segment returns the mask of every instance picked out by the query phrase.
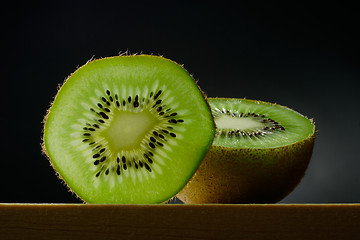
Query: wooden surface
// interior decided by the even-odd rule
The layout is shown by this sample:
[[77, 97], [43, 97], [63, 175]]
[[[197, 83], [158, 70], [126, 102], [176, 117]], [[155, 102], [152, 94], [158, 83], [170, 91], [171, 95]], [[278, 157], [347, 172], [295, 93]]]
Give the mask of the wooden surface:
[[278, 204], [262, 205], [258, 204], [250, 205], [96, 205], [74, 204], [0, 204], [0, 240], [15, 239], [112, 239], [197, 239], [227, 239], [311, 239], [334, 239], [338, 240], [349, 239], [360, 239], [360, 204], [342, 204], [288, 205]]

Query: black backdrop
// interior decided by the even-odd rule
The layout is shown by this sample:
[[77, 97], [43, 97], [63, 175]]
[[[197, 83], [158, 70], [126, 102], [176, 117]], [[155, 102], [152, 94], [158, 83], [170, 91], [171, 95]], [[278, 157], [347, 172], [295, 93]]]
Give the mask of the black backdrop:
[[359, 64], [358, 14], [355, 7], [343, 4], [309, 5], [294, 1], [289, 5], [275, 5], [257, 2], [252, 6], [234, 2], [230, 5], [225, 2], [202, 5], [188, 5], [180, 2], [163, 4], [148, 3], [144, 4], [121, 2], [115, 6], [104, 4], [100, 6], [89, 3], [65, 5], [19, 7], [5, 3], [1, 8], [2, 42], [1, 59], [2, 78], [1, 91], [1, 140], [0, 202], [46, 202], [53, 203], [80, 202], [63, 185], [57, 178], [46, 158], [42, 155], [40, 146], [43, 117], [58, 87], [70, 73], [90, 59], [117, 55], [124, 52], [162, 55], [183, 65], [192, 74], [209, 97], [243, 97], [273, 102], [288, 106], [315, 120], [317, 127], [317, 139], [311, 163], [304, 178], [295, 191], [281, 202], [290, 203], [360, 202], [360, 167], [359, 146], [360, 120], [358, 92]]

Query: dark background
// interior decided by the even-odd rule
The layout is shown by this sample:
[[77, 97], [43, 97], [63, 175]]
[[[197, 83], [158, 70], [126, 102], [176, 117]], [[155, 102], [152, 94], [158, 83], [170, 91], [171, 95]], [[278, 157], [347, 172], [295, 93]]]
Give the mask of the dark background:
[[121, 2], [117, 5], [96, 5], [86, 2], [82, 4], [40, 6], [22, 7], [4, 3], [1, 9], [1, 59], [1, 133], [0, 202], [66, 203], [80, 201], [70, 194], [57, 178], [48, 161], [41, 153], [41, 144], [42, 121], [50, 102], [56, 94], [58, 85], [71, 73], [90, 59], [111, 56], [126, 52], [162, 55], [184, 65], [199, 83], [209, 97], [242, 97], [273, 102], [288, 106], [316, 121], [317, 137], [312, 159], [307, 172], [299, 186], [282, 203], [331, 203], [360, 202], [360, 163], [359, 150], [360, 146], [359, 80], [359, 25], [357, 8], [346, 4], [306, 5], [299, 1], [292, 1], [291, 5], [276, 5], [255, 1], [253, 6], [234, 1], [230, 4], [223, 1], [201, 5], [190, 5], [180, 2], [162, 4]]

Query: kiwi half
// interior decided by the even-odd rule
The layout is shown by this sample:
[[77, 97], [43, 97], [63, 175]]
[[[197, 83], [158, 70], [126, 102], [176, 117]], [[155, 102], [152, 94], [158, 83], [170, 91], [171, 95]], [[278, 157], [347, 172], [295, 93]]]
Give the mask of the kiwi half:
[[181, 66], [165, 58], [147, 55], [120, 56], [91, 61], [81, 67], [68, 78], [58, 92], [45, 119], [43, 142], [43, 149], [59, 176], [78, 197], [89, 203], [161, 203], [171, 198], [186, 184], [198, 167], [212, 142], [215, 131], [211, 113], [203, 94], [188, 72]]
[[213, 144], [199, 168], [189, 182], [176, 196], [185, 203], [273, 203], [279, 201], [292, 191], [302, 178], [306, 170], [311, 157], [314, 144], [315, 128], [313, 122], [300, 114], [286, 107], [265, 102], [242, 99], [208, 98], [217, 129]]

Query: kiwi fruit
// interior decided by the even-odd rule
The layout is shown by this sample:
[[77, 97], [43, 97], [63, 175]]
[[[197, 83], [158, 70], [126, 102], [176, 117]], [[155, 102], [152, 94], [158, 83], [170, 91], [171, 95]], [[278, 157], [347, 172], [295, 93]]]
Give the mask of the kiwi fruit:
[[195, 174], [182, 190], [176, 196], [185, 203], [274, 203], [279, 201], [292, 191], [303, 177], [311, 157], [315, 138], [315, 126], [313, 121], [286, 107], [266, 102], [243, 99], [213, 98], [208, 98], [216, 127], [216, 134], [212, 146]]
[[76, 70], [64, 83], [59, 90], [44, 120], [43, 149], [58, 175], [73, 193], [87, 203], [116, 203], [133, 204], [162, 203], [173, 197], [186, 184], [198, 167], [211, 145], [215, 132], [212, 116], [204, 95], [192, 77], [183, 67], [172, 61], [159, 56], [143, 55], [130, 55], [105, 58], [91, 61]]

